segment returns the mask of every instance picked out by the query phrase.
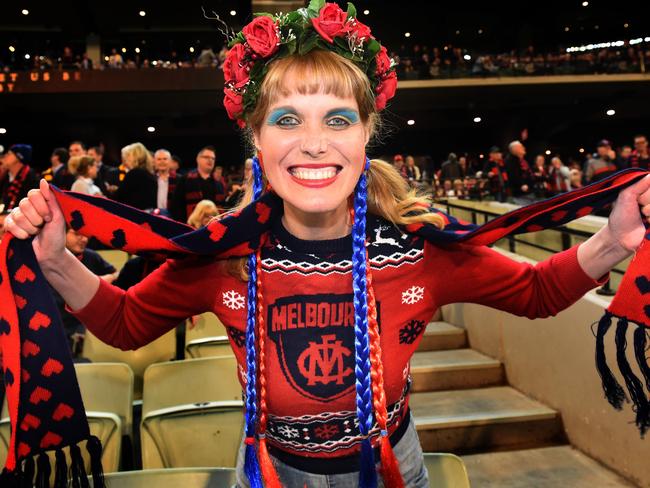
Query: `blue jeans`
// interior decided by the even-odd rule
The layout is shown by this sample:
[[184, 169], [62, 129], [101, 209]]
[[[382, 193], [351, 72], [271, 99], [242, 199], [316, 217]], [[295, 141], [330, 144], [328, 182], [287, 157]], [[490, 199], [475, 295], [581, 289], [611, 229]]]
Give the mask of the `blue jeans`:
[[[400, 466], [400, 470], [407, 488], [429, 488], [427, 471], [424, 464], [422, 451], [415, 426], [411, 417], [410, 423], [405, 433], [393, 449]], [[271, 456], [274, 465], [284, 488], [349, 488], [358, 487], [358, 471], [348, 473], [327, 475], [315, 474], [299, 470], [288, 465]], [[244, 445], [243, 441], [239, 451], [237, 466], [237, 483], [236, 488], [249, 488], [248, 480], [243, 470], [244, 456]], [[384, 487], [380, 476], [378, 476], [379, 487]]]

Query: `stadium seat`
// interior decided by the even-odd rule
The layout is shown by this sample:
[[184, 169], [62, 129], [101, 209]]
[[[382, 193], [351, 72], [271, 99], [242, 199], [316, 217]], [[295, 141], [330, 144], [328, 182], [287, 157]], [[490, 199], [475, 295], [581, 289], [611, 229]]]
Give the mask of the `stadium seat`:
[[214, 313], [207, 312], [188, 319], [186, 329], [186, 344], [194, 340], [208, 337], [225, 336], [227, 335], [226, 328]]
[[144, 380], [141, 434], [142, 462], [145, 469], [197, 466], [219, 466], [234, 467], [243, 431], [243, 407], [241, 387], [237, 379], [237, 365], [234, 357], [213, 357], [154, 364], [145, 371]]
[[206, 337], [186, 342], [186, 358], [201, 358], [223, 356], [233, 356], [233, 354], [231, 346], [227, 336], [217, 336], [213, 337]]
[[223, 468], [178, 468], [174, 469], [153, 469], [138, 471], [132, 471], [109, 474], [105, 477], [107, 486], [123, 488], [146, 488], [153, 487], [176, 488], [220, 488], [233, 486], [236, 482], [235, 470]]
[[133, 396], [134, 374], [130, 367], [125, 363], [77, 363], [75, 368], [85, 408], [92, 411], [107, 412], [113, 413], [120, 417], [122, 428], [122, 435], [129, 435], [132, 439], [133, 431], [132, 427], [133, 417]]
[[93, 362], [120, 362], [128, 364], [134, 372], [134, 399], [138, 400], [142, 398], [142, 380], [145, 369], [151, 364], [163, 361], [168, 361], [176, 356], [176, 331], [173, 329], [154, 341], [134, 351], [123, 351], [108, 345], [103, 342], [95, 336], [89, 331], [86, 332], [83, 351], [83, 356]]
[[129, 254], [123, 251], [119, 250], [100, 250], [96, 252], [98, 252], [102, 258], [115, 267], [117, 271], [121, 270], [124, 265], [129, 258]]
[[469, 478], [464, 464], [461, 458], [455, 455], [446, 453], [424, 453], [425, 466], [428, 472], [429, 482], [429, 486], [433, 488], [470, 488]]

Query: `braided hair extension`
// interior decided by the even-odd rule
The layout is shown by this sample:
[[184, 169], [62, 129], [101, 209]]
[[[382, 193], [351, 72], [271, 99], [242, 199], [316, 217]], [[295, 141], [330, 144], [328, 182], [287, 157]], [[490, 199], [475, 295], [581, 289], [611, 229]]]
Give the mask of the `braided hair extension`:
[[267, 447], [266, 438], [267, 417], [266, 388], [266, 378], [265, 347], [267, 331], [264, 315], [263, 294], [261, 277], [262, 273], [261, 258], [261, 248], [259, 248], [256, 254], [257, 267], [256, 271], [257, 305], [257, 321], [259, 354], [258, 358], [259, 366], [258, 376], [259, 388], [259, 413], [258, 436], [259, 441], [258, 452], [259, 462], [263, 480], [266, 488], [282, 488], [277, 472], [270, 458]]
[[366, 156], [366, 164], [355, 189], [354, 202], [354, 220], [352, 230], [353, 251], [352, 256], [353, 295], [355, 318], [355, 360], [356, 402], [360, 433], [364, 437], [361, 444], [361, 463], [359, 477], [359, 487], [364, 488], [377, 487], [377, 477], [375, 467], [374, 456], [369, 437], [369, 433], [374, 423], [373, 416], [372, 390], [370, 374], [371, 370], [369, 348], [366, 267], [366, 223], [367, 201], [367, 182], [366, 175], [370, 162]]
[[[256, 350], [255, 315], [257, 307], [257, 257], [255, 252], [248, 257], [248, 266], [249, 278], [247, 288], [246, 358], [247, 368], [246, 379], [245, 420], [245, 441], [246, 445], [244, 469], [252, 488], [263, 488], [263, 484], [258, 461], [255, 451], [255, 433], [257, 421], [257, 407], [256, 390], [257, 386], [256, 363]], [[259, 198], [262, 192], [262, 183], [261, 170], [258, 159], [256, 156], [253, 160], [253, 199]]]
[[377, 424], [380, 430], [380, 471], [385, 486], [389, 488], [404, 488], [404, 483], [399, 468], [399, 464], [395, 456], [388, 436], [387, 425], [387, 411], [383, 375], [382, 351], [381, 350], [379, 328], [377, 320], [377, 310], [369, 258], [366, 252], [366, 277], [368, 292], [368, 331], [370, 342], [371, 375], [374, 411]]

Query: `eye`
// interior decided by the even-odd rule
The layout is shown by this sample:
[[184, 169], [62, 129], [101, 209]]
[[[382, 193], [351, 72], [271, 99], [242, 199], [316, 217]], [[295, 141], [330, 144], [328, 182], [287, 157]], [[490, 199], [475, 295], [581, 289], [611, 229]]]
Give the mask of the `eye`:
[[281, 126], [287, 127], [294, 126], [298, 124], [298, 119], [294, 116], [289, 115], [285, 115], [276, 121], [276, 125]]
[[351, 122], [347, 119], [343, 117], [339, 116], [335, 117], [333, 117], [327, 121], [328, 125], [335, 127], [344, 127], [349, 126]]

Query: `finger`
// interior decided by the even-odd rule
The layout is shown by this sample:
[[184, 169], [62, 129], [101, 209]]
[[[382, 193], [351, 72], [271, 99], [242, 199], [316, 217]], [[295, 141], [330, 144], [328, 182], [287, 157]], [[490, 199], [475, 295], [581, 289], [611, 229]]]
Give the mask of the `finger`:
[[16, 226], [23, 230], [30, 235], [34, 235], [38, 233], [41, 229], [33, 225], [25, 216], [20, 210], [15, 209], [12, 212], [12, 218]]
[[[641, 195], [650, 190], [650, 175], [646, 175], [646, 176], [631, 186], [625, 189], [622, 193], [628, 194], [632, 196], [636, 199]], [[650, 201], [642, 203], [650, 203]]]
[[40, 179], [39, 187], [44, 198], [47, 203], [50, 210], [52, 220], [58, 217], [62, 217], [62, 212], [53, 192], [45, 179]]
[[38, 213], [28, 198], [24, 198], [19, 202], [19, 207], [22, 213], [29, 222], [35, 227], [39, 228], [43, 226], [45, 222], [41, 215]]
[[11, 215], [9, 215], [5, 220], [5, 230], [13, 235], [19, 239], [25, 239], [30, 237], [28, 233], [16, 225]]
[[37, 189], [33, 189], [28, 192], [28, 198], [30, 202], [33, 206], [38, 214], [42, 217], [45, 222], [51, 221], [51, 214], [48, 203], [46, 201], [41, 191]]
[[647, 204], [641, 207], [642, 214], [646, 216], [650, 216], [650, 204]]

